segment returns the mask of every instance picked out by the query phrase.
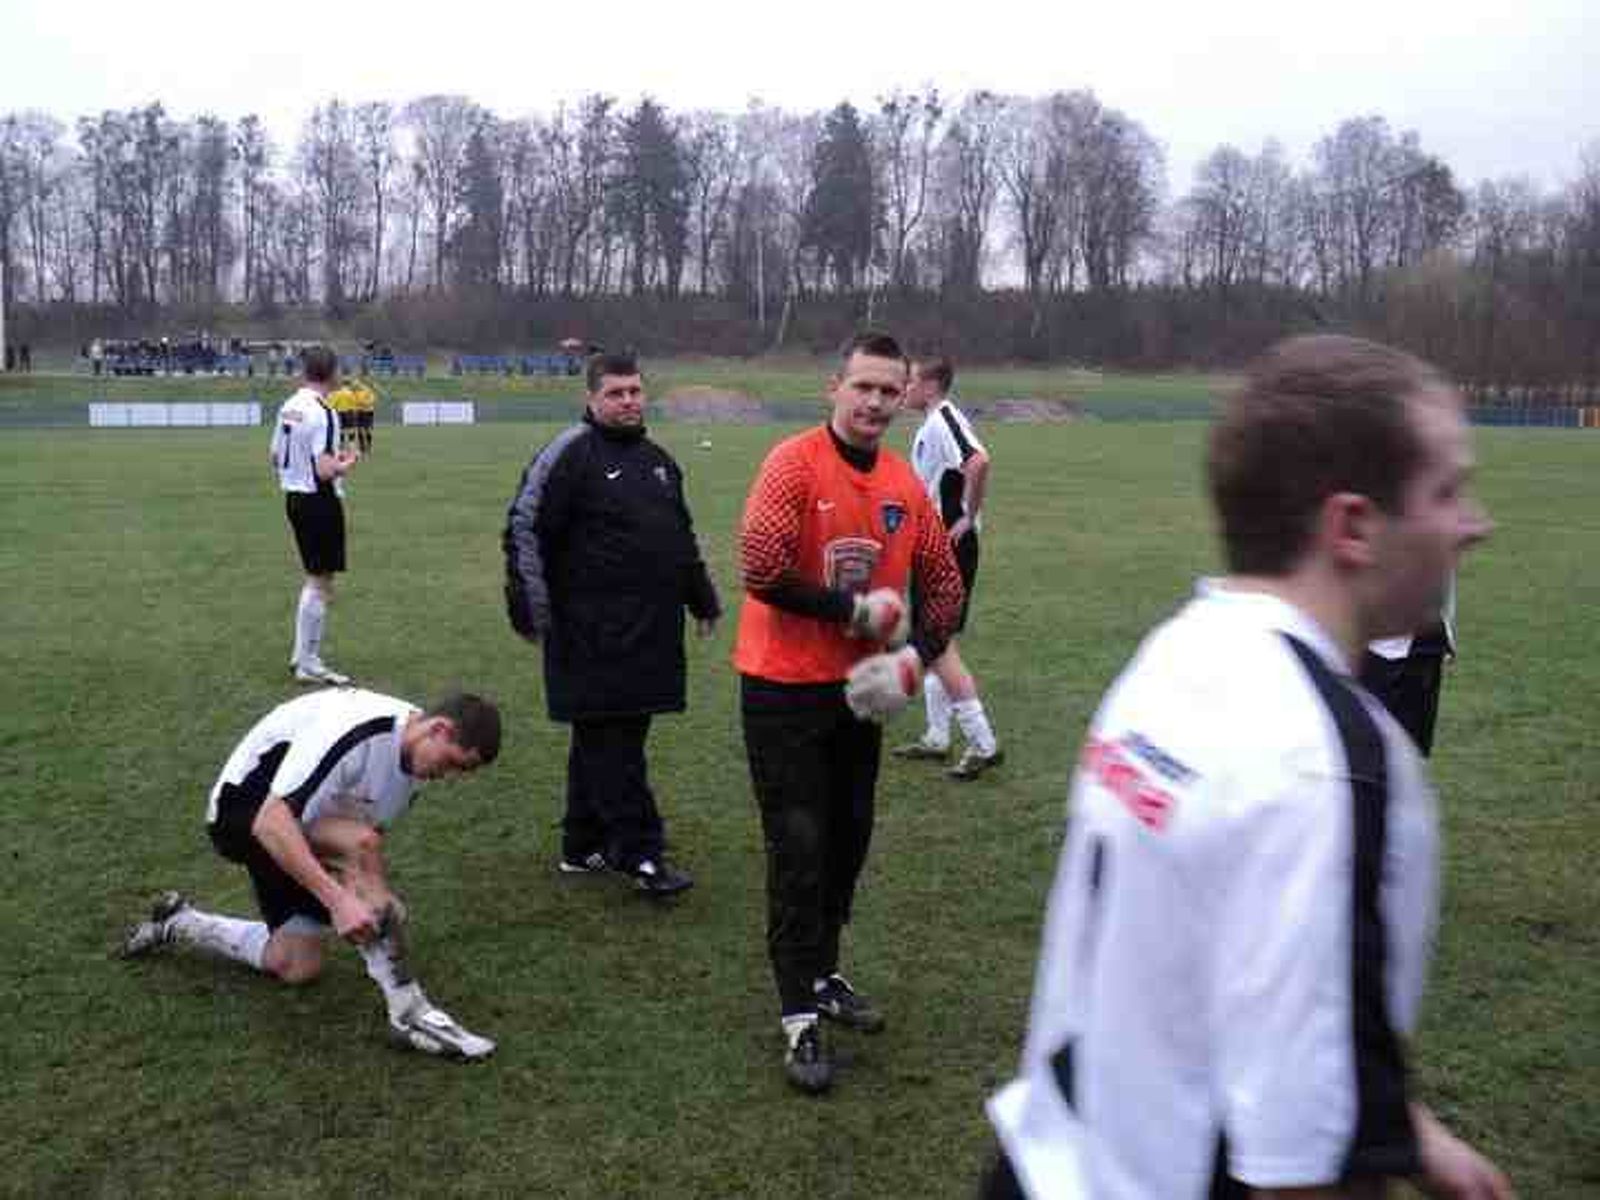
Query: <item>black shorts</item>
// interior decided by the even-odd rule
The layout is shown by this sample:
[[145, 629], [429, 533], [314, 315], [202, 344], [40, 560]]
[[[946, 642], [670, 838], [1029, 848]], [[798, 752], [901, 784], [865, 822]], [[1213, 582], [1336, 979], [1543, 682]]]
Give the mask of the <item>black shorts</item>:
[[250, 877], [260, 913], [270, 930], [276, 930], [294, 917], [303, 917], [323, 925], [331, 925], [331, 918], [320, 901], [284, 870], [253, 835], [252, 826], [283, 755], [270, 753], [240, 785], [223, 784], [218, 795], [216, 821], [207, 828], [214, 847], [220, 855], [245, 867]]
[[976, 532], [969, 531], [953, 545], [953, 553], [963, 582], [964, 596], [958, 620], [954, 632], [958, 633], [965, 629], [979, 562], [979, 540]]
[[331, 488], [322, 488], [314, 493], [286, 492], [286, 511], [305, 571], [312, 575], [324, 575], [345, 571], [346, 565], [344, 517], [341, 500]]

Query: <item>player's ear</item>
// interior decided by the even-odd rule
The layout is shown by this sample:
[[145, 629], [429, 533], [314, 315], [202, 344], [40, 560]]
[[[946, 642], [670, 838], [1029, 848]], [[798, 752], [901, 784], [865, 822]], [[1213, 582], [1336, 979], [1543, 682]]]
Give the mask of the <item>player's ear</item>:
[[1370, 497], [1354, 492], [1337, 492], [1325, 498], [1317, 513], [1316, 541], [1335, 562], [1344, 566], [1367, 566], [1374, 560], [1374, 543], [1383, 514]]

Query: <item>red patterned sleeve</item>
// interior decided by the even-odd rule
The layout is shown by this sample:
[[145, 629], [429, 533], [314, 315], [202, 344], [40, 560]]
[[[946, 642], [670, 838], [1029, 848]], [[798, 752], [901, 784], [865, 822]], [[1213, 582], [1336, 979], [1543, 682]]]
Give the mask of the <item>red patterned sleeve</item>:
[[739, 562], [744, 587], [758, 594], [794, 581], [800, 554], [801, 533], [810, 487], [809, 469], [803, 458], [781, 445], [767, 457], [756, 477], [745, 505], [740, 537]]
[[931, 663], [943, 653], [954, 633], [965, 595], [964, 587], [945, 526], [930, 502], [924, 498], [918, 522], [918, 540], [913, 553], [913, 572], [917, 597], [917, 624], [911, 639], [924, 663]]

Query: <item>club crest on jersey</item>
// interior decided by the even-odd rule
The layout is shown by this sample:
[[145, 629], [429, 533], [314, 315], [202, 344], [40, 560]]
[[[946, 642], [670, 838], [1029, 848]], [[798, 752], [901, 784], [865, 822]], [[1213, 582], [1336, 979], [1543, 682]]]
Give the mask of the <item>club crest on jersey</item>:
[[870, 590], [872, 575], [880, 556], [881, 547], [875, 540], [863, 538], [845, 537], [829, 541], [823, 548], [823, 565], [826, 585], [831, 588], [856, 593]]
[[666, 467], [662, 465], [658, 465], [653, 468], [653, 473], [659, 482], [665, 487], [668, 483], [668, 475]]
[[885, 502], [882, 506], [882, 515], [885, 531], [891, 534], [895, 533], [903, 524], [908, 514], [906, 507], [896, 502]]

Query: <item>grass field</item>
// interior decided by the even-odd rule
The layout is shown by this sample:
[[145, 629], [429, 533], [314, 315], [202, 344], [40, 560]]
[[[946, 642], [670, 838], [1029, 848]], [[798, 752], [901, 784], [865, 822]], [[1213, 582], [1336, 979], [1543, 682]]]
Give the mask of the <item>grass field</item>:
[[[700, 882], [680, 905], [656, 908], [612, 882], [555, 876], [565, 737], [544, 719], [536, 655], [506, 628], [500, 596], [501, 515], [527, 456], [554, 425], [384, 430], [351, 485], [352, 568], [330, 620], [329, 660], [380, 689], [418, 697], [462, 681], [500, 698], [509, 723], [502, 761], [470, 779], [428, 788], [392, 840], [396, 873], [415, 917], [415, 965], [436, 999], [502, 1045], [490, 1064], [463, 1069], [386, 1049], [378, 999], [353, 955], [339, 952], [318, 984], [292, 993], [240, 970], [178, 955], [125, 965], [106, 952], [155, 890], [183, 886], [214, 907], [249, 911], [244, 875], [212, 855], [201, 828], [205, 791], [238, 735], [289, 690], [284, 671], [298, 571], [266, 464], [264, 431], [9, 431], [0, 436], [0, 647], [10, 697], [0, 715], [1, 997], [11, 1027], [0, 1053], [0, 1195], [29, 1196], [967, 1197], [989, 1148], [981, 1100], [1012, 1069], [1020, 1043], [1044, 897], [1059, 846], [1067, 772], [1093, 704], [1149, 624], [1171, 609], [1215, 559], [1198, 480], [1201, 423], [986, 426], [996, 465], [974, 627], [965, 644], [1010, 755], [1004, 771], [967, 787], [891, 762], [845, 969], [886, 1007], [892, 1026], [878, 1039], [839, 1036], [843, 1073], [834, 1096], [808, 1101], [785, 1088], [763, 942], [762, 856], [738, 730], [729, 628], [691, 649], [690, 713], [655, 725], [651, 764], [677, 855]], [[1502, 528], [1462, 574], [1463, 657], [1447, 680], [1435, 759], [1447, 842], [1445, 919], [1418, 1054], [1420, 1093], [1510, 1170], [1527, 1198], [1600, 1196], [1600, 1000], [1593, 615], [1600, 603], [1600, 518], [1594, 484], [1599, 438], [1581, 433], [1489, 431], [1481, 437], [1481, 490]], [[657, 436], [681, 460], [712, 573], [733, 606], [732, 533], [754, 466], [781, 428], [668, 425]]]

